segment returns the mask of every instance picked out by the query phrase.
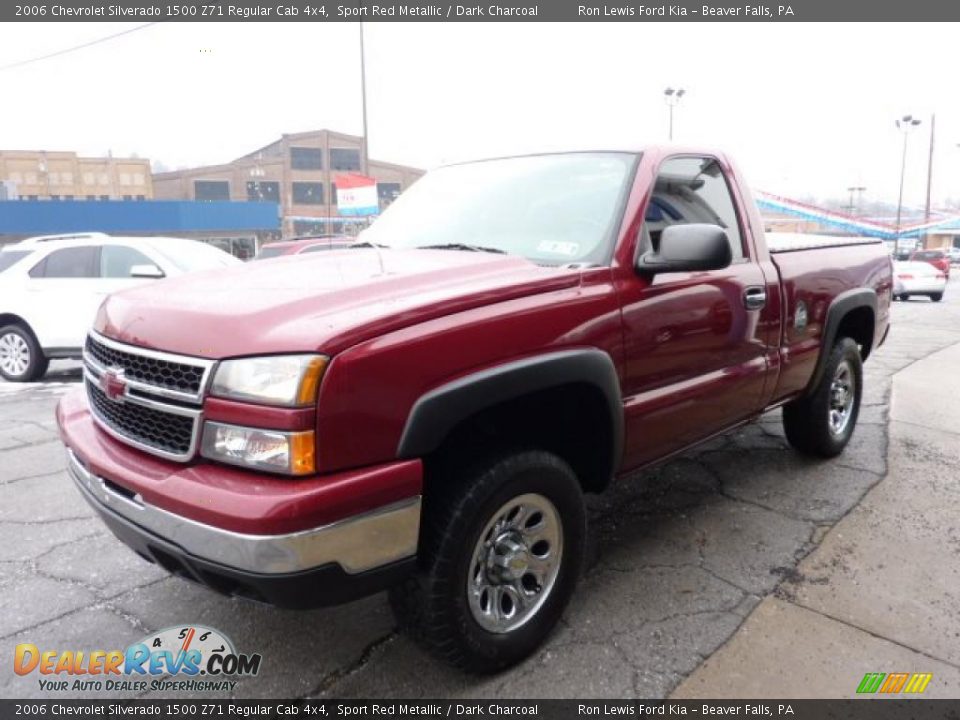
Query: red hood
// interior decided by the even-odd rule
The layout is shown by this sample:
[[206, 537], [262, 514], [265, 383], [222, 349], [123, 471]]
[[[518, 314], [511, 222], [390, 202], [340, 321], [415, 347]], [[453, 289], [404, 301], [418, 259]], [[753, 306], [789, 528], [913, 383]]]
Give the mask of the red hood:
[[450, 251], [355, 249], [289, 257], [173, 278], [111, 295], [101, 306], [94, 328], [108, 337], [139, 346], [210, 358], [285, 352], [316, 351], [333, 354], [359, 342], [413, 324], [495, 302], [572, 286], [579, 282], [579, 271], [542, 267], [518, 257], [475, 252]]

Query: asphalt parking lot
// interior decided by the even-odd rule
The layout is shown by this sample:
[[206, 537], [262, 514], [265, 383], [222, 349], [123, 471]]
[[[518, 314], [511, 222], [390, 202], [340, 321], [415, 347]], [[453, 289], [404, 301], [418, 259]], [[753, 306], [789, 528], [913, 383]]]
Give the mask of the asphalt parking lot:
[[[81, 380], [76, 363], [56, 363], [44, 382], [23, 386], [0, 384], [0, 655], [8, 663], [18, 642], [59, 649], [115, 649], [169, 626], [197, 623], [223, 630], [242, 652], [260, 652], [264, 659], [260, 675], [239, 682], [234, 697], [442, 698], [621, 697], [661, 698], [674, 692], [720, 650], [729, 655], [743, 626], [756, 621], [758, 607], [774, 600], [789, 611], [807, 596], [831, 592], [829, 576], [813, 577], [802, 563], [887, 475], [889, 399], [893, 374], [960, 341], [960, 281], [954, 280], [941, 304], [920, 300], [894, 304], [894, 325], [889, 340], [866, 364], [866, 389], [858, 428], [845, 454], [830, 462], [801, 459], [785, 445], [777, 412], [655, 470], [632, 477], [603, 496], [591, 499], [592, 536], [589, 568], [559, 629], [540, 652], [512, 671], [488, 678], [465, 676], [433, 661], [397, 632], [382, 594], [345, 606], [309, 612], [280, 611], [239, 600], [219, 597], [146, 563], [113, 538], [94, 517], [68, 479], [52, 418], [57, 399]], [[44, 697], [35, 677], [17, 677], [6, 663], [0, 677], [1, 697]], [[950, 401], [928, 384], [922, 390], [931, 405]], [[865, 562], [841, 549], [834, 552], [837, 564]], [[923, 474], [924, 464], [943, 461], [920, 453], [913, 471]]]

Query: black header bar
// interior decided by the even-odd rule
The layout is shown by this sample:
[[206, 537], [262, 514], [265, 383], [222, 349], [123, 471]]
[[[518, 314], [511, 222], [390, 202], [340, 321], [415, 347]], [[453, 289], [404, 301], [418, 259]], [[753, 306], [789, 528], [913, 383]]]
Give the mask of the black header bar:
[[338, 22], [349, 21], [396, 22], [400, 21], [515, 22], [547, 21], [576, 22], [805, 22], [817, 21], [848, 22], [881, 21], [885, 22], [942, 21], [960, 20], [960, 4], [941, 0], [913, 0], [909, 3], [889, 0], [778, 0], [774, 3], [714, 0], [666, 2], [649, 2], [577, 0], [477, 0], [478, 4], [425, 0], [418, 2], [390, 0], [184, 0], [169, 3], [143, 0], [25, 0], [21, 2], [0, 3], [0, 21], [142, 22]]

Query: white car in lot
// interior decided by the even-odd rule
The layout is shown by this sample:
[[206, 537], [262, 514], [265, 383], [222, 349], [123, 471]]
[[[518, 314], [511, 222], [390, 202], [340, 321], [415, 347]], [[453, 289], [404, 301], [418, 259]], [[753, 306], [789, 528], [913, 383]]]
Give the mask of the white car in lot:
[[921, 261], [894, 262], [894, 288], [893, 295], [895, 299], [906, 300], [915, 295], [928, 297], [935, 302], [939, 302], [942, 298], [947, 285], [947, 280], [945, 274], [932, 264]]
[[87, 332], [102, 301], [108, 294], [140, 284], [195, 271], [230, 267], [242, 262], [224, 251], [195, 240], [164, 237], [114, 237], [99, 233], [68, 236], [47, 236], [28, 239], [0, 250], [0, 376], [9, 381], [20, 382], [36, 380], [45, 373], [50, 359], [80, 357]]

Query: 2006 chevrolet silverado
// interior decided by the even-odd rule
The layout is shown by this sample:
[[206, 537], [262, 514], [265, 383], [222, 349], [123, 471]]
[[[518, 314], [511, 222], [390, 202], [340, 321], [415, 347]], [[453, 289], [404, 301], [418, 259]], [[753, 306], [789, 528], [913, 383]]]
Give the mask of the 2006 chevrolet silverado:
[[617, 477], [664, 459], [781, 405], [787, 440], [801, 452], [828, 458], [841, 453], [855, 429], [862, 390], [862, 363], [886, 337], [892, 286], [890, 262], [880, 244], [833, 240], [768, 249], [759, 215], [738, 172], [722, 153], [654, 147], [640, 152], [589, 152], [517, 157], [451, 166], [429, 173], [393, 204], [353, 248], [313, 257], [296, 256], [156, 284], [112, 295], [103, 303], [84, 350], [84, 387], [62, 400], [56, 414], [76, 487], [116, 535], [146, 559], [221, 592], [295, 608], [339, 602], [387, 588], [397, 617], [426, 647], [466, 669], [493, 672], [533, 652], [557, 622], [577, 583], [586, 533], [583, 493], [601, 491]]

